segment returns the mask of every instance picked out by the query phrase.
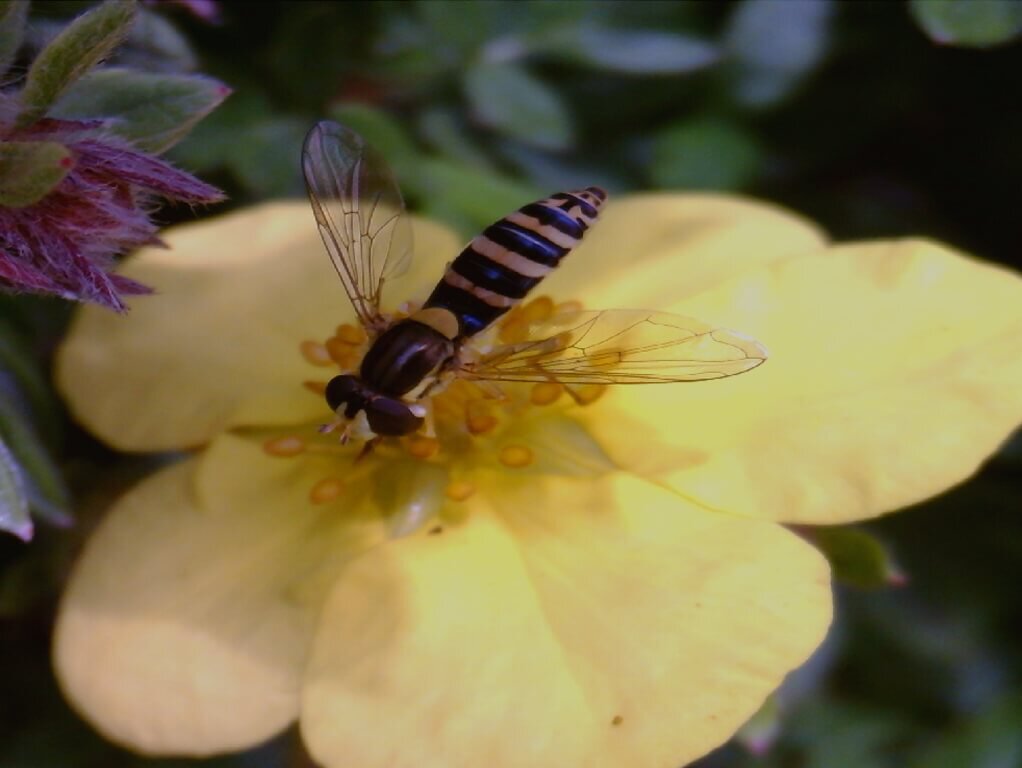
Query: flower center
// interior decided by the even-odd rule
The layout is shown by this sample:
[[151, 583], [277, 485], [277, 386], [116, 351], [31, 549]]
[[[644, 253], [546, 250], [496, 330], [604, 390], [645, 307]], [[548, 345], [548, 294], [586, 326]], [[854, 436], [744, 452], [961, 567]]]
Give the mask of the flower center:
[[[335, 435], [323, 434], [312, 425], [302, 430], [278, 434], [262, 443], [266, 454], [287, 459], [305, 454], [334, 454], [340, 460], [335, 473], [314, 483], [307, 496], [312, 504], [325, 504], [343, 497], [352, 480], [373, 473], [373, 467], [386, 472], [418, 462], [431, 472], [428, 485], [437, 488], [435, 470], [442, 472], [447, 482], [439, 488], [433, 506], [470, 499], [478, 490], [477, 476], [486, 471], [563, 471], [573, 451], [582, 451], [579, 466], [610, 463], [592, 439], [571, 415], [571, 410], [594, 403], [606, 388], [599, 385], [569, 385], [553, 380], [530, 383], [467, 380], [454, 373], [444, 374], [428, 395], [415, 403], [424, 406], [427, 414], [423, 427], [417, 433], [399, 438], [378, 437], [369, 445], [342, 445]], [[303, 387], [323, 399], [328, 380], [338, 373], [356, 375], [371, 341], [362, 329], [346, 323], [337, 327], [333, 335], [324, 341], [304, 340], [299, 346], [300, 354], [312, 365], [332, 370], [326, 378], [303, 382]], [[472, 359], [483, 359], [498, 348], [528, 340], [533, 330], [531, 326], [559, 312], [582, 308], [576, 301], [557, 305], [548, 297], [541, 297], [512, 309], [493, 328], [466, 342], [462, 353]], [[391, 318], [392, 323], [408, 313], [402, 313]]]

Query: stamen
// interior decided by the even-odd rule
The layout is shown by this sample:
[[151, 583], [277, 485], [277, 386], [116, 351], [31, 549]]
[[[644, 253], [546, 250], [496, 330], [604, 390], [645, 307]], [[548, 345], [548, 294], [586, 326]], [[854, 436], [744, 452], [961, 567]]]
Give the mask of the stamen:
[[358, 346], [362, 344], [366, 341], [366, 336], [363, 330], [359, 327], [349, 324], [341, 324], [336, 328], [334, 337], [341, 342], [349, 345]]
[[587, 384], [572, 388], [567, 389], [575, 401], [580, 405], [588, 405], [598, 400], [607, 391], [607, 386], [599, 384]]
[[335, 336], [326, 341], [325, 347], [331, 359], [340, 367], [344, 370], [353, 370], [358, 360], [358, 348], [344, 341]]
[[324, 345], [314, 341], [308, 340], [300, 342], [300, 351], [305, 360], [311, 364], [318, 366], [332, 366], [334, 363], [327, 349]]
[[455, 480], [448, 484], [445, 490], [445, 494], [449, 499], [459, 502], [464, 501], [470, 497], [475, 493], [476, 489], [473, 483], [463, 480]]
[[414, 435], [405, 441], [405, 447], [408, 453], [415, 458], [422, 459], [428, 459], [436, 455], [441, 447], [439, 441], [435, 438], [418, 435]]
[[583, 311], [584, 307], [583, 302], [576, 300], [570, 300], [557, 304], [555, 310], [556, 314], [564, 314]]
[[520, 312], [510, 317], [501, 324], [498, 333], [498, 338], [501, 343], [506, 344], [514, 344], [522, 342], [528, 337], [529, 323]]
[[517, 445], [507, 445], [500, 450], [498, 457], [501, 463], [510, 468], [522, 468], [528, 466], [533, 462], [534, 456], [532, 450], [525, 446]]
[[476, 435], [484, 434], [494, 429], [498, 425], [498, 420], [487, 403], [481, 400], [470, 400], [466, 405], [465, 413], [466, 413], [465, 421], [466, 427], [471, 434]]
[[268, 455], [279, 457], [292, 457], [303, 453], [306, 447], [305, 443], [300, 437], [291, 435], [271, 439], [264, 442], [263, 449]]
[[540, 406], [549, 405], [557, 401], [564, 390], [564, 386], [556, 382], [542, 382], [534, 385], [530, 393], [530, 402], [535, 405]]
[[548, 296], [540, 296], [524, 305], [522, 308], [522, 314], [527, 322], [534, 322], [547, 320], [553, 315], [555, 306], [553, 300]]
[[320, 504], [327, 503], [334, 500], [340, 496], [344, 488], [344, 483], [340, 480], [336, 478], [328, 477], [317, 482], [310, 491], [309, 496], [309, 500], [314, 504]]
[[326, 386], [326, 382], [316, 381], [304, 381], [303, 385], [305, 388], [313, 393], [321, 396], [325, 396]]

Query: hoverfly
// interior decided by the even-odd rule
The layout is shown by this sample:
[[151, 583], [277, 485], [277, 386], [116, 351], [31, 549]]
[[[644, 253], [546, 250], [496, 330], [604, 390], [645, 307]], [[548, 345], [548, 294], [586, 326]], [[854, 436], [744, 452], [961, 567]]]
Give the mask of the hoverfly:
[[405, 272], [412, 257], [412, 236], [400, 190], [386, 162], [357, 133], [336, 123], [322, 120], [309, 131], [303, 147], [302, 166], [308, 194], [321, 237], [370, 344], [357, 373], [334, 376], [325, 389], [326, 402], [338, 419], [324, 430], [343, 425], [342, 440], [410, 435], [424, 428], [429, 398], [454, 377], [487, 382], [558, 382], [566, 385], [666, 383], [718, 379], [749, 371], [767, 359], [764, 348], [746, 336], [681, 316], [646, 310], [561, 311], [544, 320], [529, 322], [523, 339], [489, 348], [481, 354], [466, 345], [519, 303], [577, 245], [598, 216], [607, 196], [599, 187], [563, 193], [527, 205], [491, 225], [469, 243], [447, 268], [422, 307], [402, 319], [388, 320], [380, 310], [385, 283]]

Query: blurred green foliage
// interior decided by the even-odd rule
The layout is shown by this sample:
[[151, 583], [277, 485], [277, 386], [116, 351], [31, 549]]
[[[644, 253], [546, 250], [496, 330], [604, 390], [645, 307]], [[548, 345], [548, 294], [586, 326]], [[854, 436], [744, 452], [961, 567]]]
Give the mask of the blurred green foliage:
[[[1022, 3], [993, 0], [656, 2], [428, 2], [221, 3], [217, 25], [189, 14], [183, 4], [151, 5], [109, 64], [145, 70], [147, 77], [200, 70], [230, 85], [235, 93], [169, 154], [183, 167], [228, 190], [234, 207], [272, 196], [303, 195], [297, 162], [304, 133], [316, 118], [332, 117], [362, 132], [390, 158], [411, 208], [472, 231], [536, 195], [596, 182], [616, 193], [648, 188], [717, 190], [755, 195], [798, 209], [842, 239], [926, 233], [1013, 267], [1021, 267], [1017, 180], [1022, 176], [1022, 104], [1017, 97]], [[1022, 765], [1022, 596], [1022, 443], [1016, 441], [970, 482], [930, 503], [851, 531], [817, 534], [846, 584], [838, 588], [838, 621], [825, 648], [790, 680], [745, 736], [699, 762], [703, 768], [951, 768], [1010, 768]], [[43, 374], [67, 317], [56, 302], [0, 297], [0, 361], [27, 395], [39, 441], [61, 457], [59, 470], [75, 492], [83, 525], [72, 534], [44, 527], [33, 546], [0, 538], [0, 655], [5, 688], [17, 693], [0, 697], [0, 767], [13, 768], [162, 765], [295, 766], [290, 736], [249, 754], [208, 761], [153, 761], [131, 756], [102, 741], [71, 715], [48, 672], [47, 633], [60, 583], [76, 545], [106, 502], [143, 469], [107, 451], [61, 416]], [[25, 64], [67, 18], [89, 4], [60, 2], [34, 5], [24, 46], [12, 53], [0, 32], [0, 55]], [[167, 222], [195, 216], [183, 208], [162, 213]], [[894, 559], [907, 585], [891, 587]], [[18, 20], [22, 5], [8, 4], [3, 18]]]

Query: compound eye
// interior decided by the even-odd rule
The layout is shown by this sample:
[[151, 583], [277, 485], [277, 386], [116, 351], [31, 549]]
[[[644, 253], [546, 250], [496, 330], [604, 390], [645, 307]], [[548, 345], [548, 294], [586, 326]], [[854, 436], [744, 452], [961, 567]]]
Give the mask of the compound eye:
[[409, 434], [417, 430], [423, 424], [423, 418], [415, 415], [408, 405], [399, 400], [385, 397], [377, 397], [366, 404], [365, 411], [370, 427], [377, 435], [386, 436], [401, 436]]
[[342, 404], [351, 402], [356, 394], [360, 391], [360, 387], [356, 377], [349, 375], [337, 375], [327, 385], [325, 391], [325, 395], [328, 405], [332, 411], [336, 411]]

